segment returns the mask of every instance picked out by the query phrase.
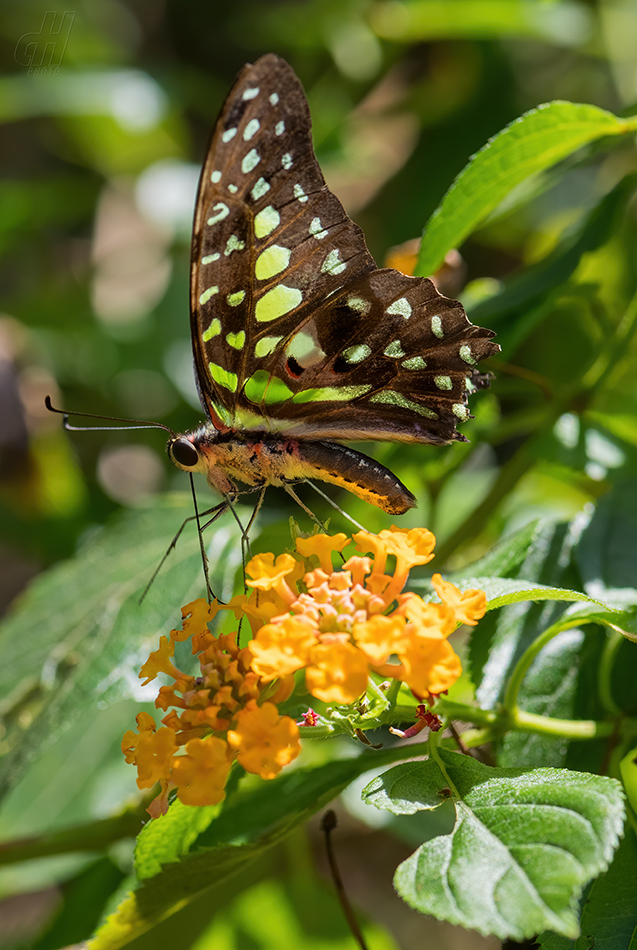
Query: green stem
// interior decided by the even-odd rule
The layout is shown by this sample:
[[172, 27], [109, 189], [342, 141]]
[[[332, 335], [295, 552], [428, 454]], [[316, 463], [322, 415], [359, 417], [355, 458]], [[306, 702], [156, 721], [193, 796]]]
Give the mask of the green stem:
[[574, 740], [586, 740], [608, 736], [615, 730], [615, 725], [611, 722], [600, 722], [592, 720], [574, 720], [560, 719], [529, 713], [516, 709], [509, 713], [511, 726], [517, 731], [530, 732], [541, 735], [565, 737]]
[[456, 799], [461, 798], [461, 795], [452, 780], [439, 753], [439, 749], [442, 739], [442, 733], [430, 732], [428, 744], [430, 758], [436, 762], [446, 781], [446, 783]]
[[510, 678], [505, 694], [503, 706], [512, 718], [516, 714], [518, 694], [523, 680], [529, 668], [540, 651], [556, 636], [562, 631], [587, 622], [584, 618], [578, 619], [566, 619], [562, 619], [549, 627], [539, 636], [534, 640], [524, 652], [516, 664]]
[[606, 640], [600, 661], [598, 672], [598, 689], [601, 703], [603, 707], [610, 715], [615, 716], [621, 715], [621, 711], [615, 702], [612, 691], [612, 674], [617, 653], [624, 640], [621, 634], [607, 627], [606, 632]]
[[40, 835], [9, 841], [0, 845], [0, 866], [33, 859], [74, 852], [99, 852], [115, 842], [124, 838], [134, 838], [140, 831], [144, 822], [148, 817], [144, 807], [149, 800], [145, 799], [139, 806], [118, 816], [65, 829], [46, 835]]

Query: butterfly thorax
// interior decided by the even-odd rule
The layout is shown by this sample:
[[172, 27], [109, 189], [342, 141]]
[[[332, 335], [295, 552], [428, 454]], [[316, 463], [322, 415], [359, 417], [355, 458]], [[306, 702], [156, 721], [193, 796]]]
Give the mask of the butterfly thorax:
[[211, 486], [225, 496], [237, 490], [236, 480], [255, 489], [268, 485], [281, 486], [314, 479], [338, 485], [392, 514], [401, 514], [415, 505], [414, 496], [390, 470], [364, 454], [334, 442], [291, 439], [263, 432], [241, 433], [235, 431], [221, 432], [211, 424], [205, 424], [198, 429], [172, 440], [168, 447], [169, 454], [176, 465], [186, 471], [203, 473]]

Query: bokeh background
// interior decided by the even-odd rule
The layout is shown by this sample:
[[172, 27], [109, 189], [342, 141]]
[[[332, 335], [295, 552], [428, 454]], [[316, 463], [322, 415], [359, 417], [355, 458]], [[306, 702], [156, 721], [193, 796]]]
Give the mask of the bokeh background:
[[[328, 183], [360, 226], [379, 265], [393, 246], [416, 237], [469, 156], [522, 112], [554, 98], [591, 103], [626, 116], [637, 109], [637, 7], [632, 0], [315, 0], [207, 2], [200, 0], [93, 0], [62, 4], [3, 0], [0, 21], [0, 157], [4, 173], [0, 186], [0, 605], [6, 609], [33, 576], [85, 546], [121, 508], [153, 507], [165, 493], [188, 493], [187, 479], [166, 461], [161, 431], [66, 433], [44, 406], [45, 395], [64, 408], [162, 422], [181, 432], [203, 419], [192, 379], [188, 310], [189, 241], [196, 185], [210, 128], [239, 67], [270, 50], [286, 58], [302, 79], [311, 105], [316, 151]], [[495, 328], [504, 352], [491, 362], [493, 386], [473, 400], [474, 419], [462, 427], [471, 443], [443, 449], [384, 445], [364, 448], [394, 470], [418, 497], [419, 507], [402, 521], [435, 530], [442, 562], [453, 568], [477, 556], [508, 532], [537, 517], [572, 518], [635, 471], [637, 395], [634, 350], [629, 340], [617, 353], [609, 345], [629, 314], [637, 279], [634, 185], [637, 157], [632, 139], [608, 148], [603, 141], [524, 185], [466, 242], [448, 280], [475, 322]], [[283, 493], [271, 490], [253, 544], [267, 549], [292, 512]], [[372, 531], [392, 520], [348, 496], [333, 496]], [[396, 926], [401, 946], [412, 946], [421, 920], [399, 906], [408, 923]], [[466, 935], [449, 930], [447, 947], [467, 947]], [[373, 863], [373, 836], [354, 850], [372, 849], [363, 864]], [[313, 499], [312, 505], [323, 518], [331, 511]]]

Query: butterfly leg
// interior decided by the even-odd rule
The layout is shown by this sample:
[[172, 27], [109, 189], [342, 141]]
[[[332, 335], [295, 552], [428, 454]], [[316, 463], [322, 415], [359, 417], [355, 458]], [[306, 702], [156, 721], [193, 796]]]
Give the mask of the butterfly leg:
[[327, 533], [328, 530], [326, 525], [307, 507], [288, 483], [284, 483], [283, 486], [285, 490], [292, 498], [306, 513], [311, 519], [323, 532]]
[[[168, 557], [176, 547], [177, 543], [187, 524], [198, 519], [197, 514], [186, 518], [183, 522], [170, 543], [170, 545], [158, 564], [146, 586], [138, 602], [141, 605], [146, 596]], [[226, 511], [227, 505], [226, 501], [224, 501], [201, 513], [199, 517], [211, 514], [214, 516], [201, 527], [200, 531], [204, 530]]]
[[360, 530], [367, 530], [359, 523], [354, 519], [315, 484], [308, 479], [306, 482], [311, 488], [325, 500], [348, 521]]
[[247, 553], [252, 556], [249, 539], [249, 533], [263, 504], [264, 499], [267, 486], [265, 484], [259, 491], [259, 495], [258, 499], [244, 533], [242, 537], [242, 541], [245, 540]]

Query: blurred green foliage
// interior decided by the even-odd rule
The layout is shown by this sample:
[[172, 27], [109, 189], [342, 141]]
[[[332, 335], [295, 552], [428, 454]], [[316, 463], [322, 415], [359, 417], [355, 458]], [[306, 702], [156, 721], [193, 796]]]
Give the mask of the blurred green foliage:
[[[79, 550], [120, 507], [159, 506], [161, 491], [188, 492], [186, 479], [165, 460], [161, 431], [67, 434], [42, 405], [46, 393], [66, 409], [160, 421], [181, 432], [202, 419], [192, 379], [188, 311], [189, 231], [198, 172], [211, 126], [239, 67], [273, 50], [293, 64], [309, 95], [317, 154], [329, 184], [361, 227], [379, 264], [390, 246], [417, 236], [470, 155], [522, 113], [548, 100], [565, 99], [632, 116], [637, 104], [637, 9], [631, 0], [290, 0], [284, 2], [177, 0], [85, 0], [74, 5], [4, 0], [0, 29], [0, 152], [4, 173], [0, 188], [0, 273], [3, 292], [0, 321], [0, 604], [7, 605], [31, 575]], [[458, 567], [487, 550], [497, 539], [539, 516], [571, 519], [634, 473], [637, 456], [637, 380], [634, 337], [637, 283], [634, 136], [596, 141], [516, 187], [461, 247], [465, 265], [457, 291], [473, 321], [496, 329], [503, 353], [492, 361], [493, 385], [473, 400], [474, 419], [462, 428], [471, 443], [444, 448], [380, 445], [363, 448], [396, 471], [420, 502], [400, 523], [429, 526], [440, 540], [436, 565]], [[271, 549], [274, 537], [286, 543], [288, 498], [271, 489], [253, 549]], [[72, 882], [60, 900], [79, 900], [70, 875], [81, 872], [82, 861], [24, 878], [26, 890], [64, 879]], [[349, 496], [336, 499], [371, 531], [388, 526], [393, 519]], [[175, 529], [169, 516], [165, 538], [156, 519], [150, 523], [146, 570], [160, 557]], [[105, 561], [91, 559], [92, 578], [77, 580], [76, 598], [98, 586]], [[108, 673], [98, 657], [80, 656], [95, 685]], [[114, 865], [89, 869], [113, 890], [121, 878]], [[123, 785], [106, 738], [103, 757], [113, 766], [112, 786], [121, 802]], [[103, 814], [93, 795], [84, 792], [78, 817]], [[51, 809], [53, 824], [74, 809], [62, 793]], [[163, 602], [141, 625], [155, 632], [165, 622]], [[44, 827], [38, 821], [14, 826], [19, 834]], [[312, 498], [311, 505], [324, 519], [334, 513]], [[37, 779], [28, 808], [38, 815]], [[287, 902], [287, 884], [281, 883], [279, 901]]]

